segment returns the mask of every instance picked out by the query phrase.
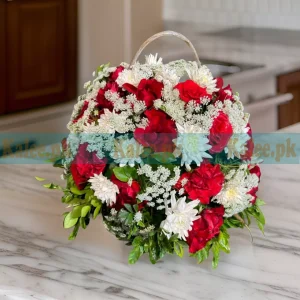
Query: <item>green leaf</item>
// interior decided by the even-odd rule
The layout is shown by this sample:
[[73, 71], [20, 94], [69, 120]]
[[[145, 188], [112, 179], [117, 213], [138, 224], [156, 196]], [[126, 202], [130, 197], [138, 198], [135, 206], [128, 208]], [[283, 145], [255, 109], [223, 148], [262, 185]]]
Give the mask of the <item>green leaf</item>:
[[123, 209], [121, 210], [120, 211], [118, 215], [121, 220], [124, 221], [126, 220], [129, 214], [129, 212]]
[[71, 216], [73, 219], [78, 218], [82, 215], [81, 214], [82, 206], [77, 206], [75, 207], [74, 207], [71, 213]]
[[97, 206], [94, 211], [93, 215], [93, 219], [96, 219], [99, 214], [101, 207], [102, 206]]
[[63, 190], [63, 188], [61, 186], [51, 183], [47, 184], [45, 184], [42, 186], [48, 189], [55, 190], [56, 189]]
[[212, 265], [214, 269], [216, 269], [218, 265], [220, 257], [220, 246], [218, 242], [214, 242], [212, 247], [213, 257]]
[[72, 218], [72, 212], [68, 213], [65, 217], [64, 222], [64, 228], [68, 229], [71, 228], [76, 225], [77, 221], [78, 223], [78, 218]]
[[142, 245], [143, 243], [143, 238], [140, 236], [136, 236], [138, 237], [135, 237], [132, 243], [132, 244], [134, 247], [138, 247]]
[[124, 205], [127, 210], [132, 213], [134, 212], [132, 206], [130, 204], [126, 204]]
[[159, 162], [165, 164], [170, 163], [176, 161], [176, 159], [173, 153], [165, 152], [159, 152], [161, 153], [156, 153], [152, 154], [152, 157]]
[[41, 182], [46, 180], [46, 179], [39, 177], [35, 177], [36, 180]]
[[124, 166], [126, 167], [115, 167], [113, 170], [113, 172], [117, 178], [118, 179], [123, 182], [129, 182], [127, 181], [131, 178], [136, 179], [137, 177], [137, 173], [136, 169], [128, 166]]
[[263, 206], [267, 204], [262, 200], [263, 199], [257, 198], [256, 201], [255, 205], [259, 206]]
[[[230, 253], [229, 239], [229, 235], [228, 235], [227, 231], [224, 232], [220, 231], [220, 233], [218, 237], [218, 241], [221, 248], [221, 250], [222, 250], [227, 253]], [[227, 229], [223, 229], [225, 230]]]
[[197, 259], [197, 262], [200, 264], [201, 263], [209, 257], [209, 251], [211, 247], [211, 245], [209, 242], [202, 250], [198, 251], [195, 255]]
[[80, 220], [80, 224], [83, 229], [86, 229], [87, 225], [86, 226], [85, 218], [82, 218], [81, 216]]
[[140, 221], [137, 223], [139, 227], [145, 228], [145, 224], [141, 221]]
[[86, 191], [84, 190], [79, 190], [77, 187], [73, 186], [75, 187], [71, 187], [70, 190], [73, 194], [78, 195], [82, 195], [86, 194]]
[[80, 225], [78, 221], [74, 228], [72, 232], [69, 237], [69, 240], [74, 240], [77, 236]]
[[149, 156], [153, 151], [151, 148], [144, 148], [144, 150], [142, 154], [141, 155], [142, 158], [145, 158]]
[[260, 206], [256, 206], [256, 210], [258, 214], [258, 216], [257, 220], [264, 225], [265, 225], [266, 222], [265, 219], [264, 215], [262, 211], [259, 207]]
[[86, 217], [91, 210], [91, 206], [84, 206], [81, 211], [81, 217], [84, 218]]
[[154, 239], [155, 239], [155, 236], [154, 236], [150, 239], [149, 244], [149, 257], [150, 261], [152, 264], [156, 264], [156, 263], [159, 259], [158, 253], [157, 252], [158, 246]]
[[184, 250], [181, 244], [177, 242], [174, 242], [174, 250], [177, 255], [181, 258], [184, 256]]
[[258, 220], [256, 220], [257, 225], [259, 229], [260, 229], [263, 234], [264, 234], [264, 224], [263, 224]]
[[141, 251], [141, 247], [134, 247], [130, 253], [128, 259], [128, 263], [131, 264], [135, 264], [141, 256], [144, 253]]
[[96, 207], [100, 206], [101, 207], [102, 206], [102, 202], [101, 202], [97, 199], [93, 199], [91, 202], [92, 206]]

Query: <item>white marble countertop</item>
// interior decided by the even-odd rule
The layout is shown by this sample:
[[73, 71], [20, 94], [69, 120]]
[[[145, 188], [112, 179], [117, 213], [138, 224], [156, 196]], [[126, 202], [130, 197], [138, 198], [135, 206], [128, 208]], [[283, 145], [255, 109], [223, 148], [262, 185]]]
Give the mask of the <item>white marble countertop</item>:
[[[263, 208], [267, 219], [265, 237], [253, 226], [254, 243], [252, 244], [247, 230], [231, 230], [231, 242], [232, 254], [222, 255], [219, 267], [216, 271], [211, 269], [210, 260], [199, 266], [186, 254], [184, 259], [168, 256], [156, 265], [151, 265], [145, 256], [135, 265], [130, 267], [127, 263], [128, 248], [105, 231], [100, 219], [92, 222], [87, 231], [82, 231], [75, 242], [67, 242], [68, 232], [62, 228], [62, 213], [65, 207], [60, 202], [60, 194], [43, 189], [33, 177], [37, 175], [55, 181], [59, 181], [59, 170], [53, 168], [49, 165], [32, 165], [0, 165], [0, 299], [30, 299], [55, 300], [70, 299], [75, 300], [90, 299], [132, 299], [151, 300], [155, 299], [208, 300], [263, 300], [267, 299], [278, 300], [300, 300], [300, 214], [299, 201], [300, 165], [268, 165], [262, 166], [263, 175], [259, 195], [269, 204]], [[300, 123], [284, 131], [300, 133]]]

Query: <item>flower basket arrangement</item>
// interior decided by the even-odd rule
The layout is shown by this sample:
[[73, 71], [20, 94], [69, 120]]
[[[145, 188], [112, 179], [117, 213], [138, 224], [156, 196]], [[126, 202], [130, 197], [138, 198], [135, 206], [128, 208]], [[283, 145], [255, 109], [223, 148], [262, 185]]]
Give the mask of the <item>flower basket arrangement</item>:
[[[62, 201], [70, 210], [64, 214], [64, 228], [73, 229], [69, 239], [74, 239], [80, 228], [86, 229], [91, 220], [101, 217], [105, 227], [119, 239], [132, 247], [129, 257], [129, 264], [135, 263], [143, 254], [148, 254], [151, 262], [155, 263], [166, 254], [176, 254], [182, 258], [185, 249], [200, 263], [212, 255], [212, 266], [217, 267], [221, 251], [230, 253], [228, 228], [248, 228], [252, 219], [256, 220], [259, 228], [264, 231], [265, 220], [260, 207], [265, 203], [256, 196], [261, 175], [257, 160], [253, 153], [254, 148], [248, 114], [244, 110], [238, 94], [234, 94], [230, 86], [223, 87], [223, 79], [213, 77], [209, 69], [200, 63], [195, 49], [187, 38], [178, 33], [168, 31], [152, 36], [139, 50], [131, 65], [124, 63], [117, 67], [102, 65], [93, 74], [93, 80], [85, 84], [86, 94], [79, 97], [68, 125], [71, 134], [62, 142], [61, 156], [53, 165], [63, 168], [63, 179], [67, 182], [65, 187], [51, 183], [43, 185], [50, 189], [60, 189], [63, 193]], [[164, 64], [161, 58], [149, 54], [144, 64], [137, 63], [137, 58], [147, 44], [157, 38], [166, 35], [173, 35], [185, 41], [195, 53], [196, 60], [192, 62], [180, 60]]]

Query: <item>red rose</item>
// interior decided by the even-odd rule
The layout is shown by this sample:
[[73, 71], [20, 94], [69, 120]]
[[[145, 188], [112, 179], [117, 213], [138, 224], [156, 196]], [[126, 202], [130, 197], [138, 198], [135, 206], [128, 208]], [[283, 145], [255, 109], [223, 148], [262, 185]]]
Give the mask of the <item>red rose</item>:
[[228, 100], [234, 100], [233, 96], [233, 92], [230, 85], [227, 85], [227, 86], [223, 88], [223, 79], [221, 78], [217, 78], [217, 87], [219, 90], [220, 91], [216, 92], [216, 98], [215, 100], [223, 101]]
[[220, 233], [220, 229], [223, 224], [224, 207], [222, 206], [216, 208], [206, 209], [201, 213], [201, 217], [197, 220], [193, 222], [192, 230], [188, 232], [189, 234], [187, 238], [187, 242], [189, 246], [189, 253], [195, 253], [202, 249], [206, 246], [207, 242], [216, 236]]
[[86, 100], [83, 105], [80, 111], [80, 112], [77, 116], [73, 121], [73, 123], [75, 123], [80, 119], [83, 117], [84, 113], [87, 109], [89, 105], [89, 102]]
[[71, 164], [70, 169], [72, 175], [75, 183], [79, 190], [84, 188], [88, 180], [95, 175], [102, 173], [106, 166], [107, 160], [105, 159], [101, 159], [97, 157], [96, 152], [91, 152], [87, 151], [88, 144], [86, 143], [80, 145], [76, 156], [74, 160]]
[[206, 88], [200, 87], [198, 84], [191, 80], [187, 80], [186, 82], [180, 83], [175, 86], [175, 89], [179, 89], [180, 99], [187, 103], [192, 100], [197, 101], [195, 102], [199, 104], [201, 103], [201, 99], [199, 99], [203, 97], [207, 97], [211, 98], [211, 95], [208, 94]]
[[211, 152], [209, 153], [219, 153], [223, 151], [223, 150], [227, 145], [233, 133], [233, 129], [228, 117], [225, 113], [221, 112], [220, 112], [218, 116], [214, 119], [213, 124], [210, 130], [209, 141], [209, 142], [212, 147], [209, 151]]
[[246, 154], [241, 155], [241, 159], [244, 160], [251, 160], [251, 159], [253, 155], [254, 148], [254, 144], [252, 134], [252, 130], [250, 124], [247, 124], [248, 129], [249, 127], [248, 134], [250, 137], [250, 139], [248, 140], [246, 145], [247, 149], [245, 153]]
[[155, 79], [142, 79], [139, 84], [137, 88], [131, 84], [125, 83], [123, 86], [124, 90], [125, 89], [129, 92], [136, 95], [137, 99], [137, 100], [141, 100], [145, 102], [145, 103], [148, 109], [149, 108], [153, 106], [153, 101], [159, 99], [161, 99], [162, 95], [162, 90], [164, 86], [163, 83], [160, 82]]
[[135, 139], [142, 145], [146, 147], [151, 147], [156, 152], [172, 152], [174, 149], [173, 139], [175, 139], [177, 135], [176, 127], [175, 126], [175, 122], [167, 115], [163, 112], [155, 109], [146, 110], [145, 114], [148, 118], [148, 125], [145, 129], [143, 128], [137, 128], [134, 133]]
[[112, 182], [118, 186], [119, 190], [119, 194], [117, 194], [117, 200], [115, 204], [113, 206], [117, 211], [121, 210], [124, 206], [126, 204], [135, 205], [137, 202], [136, 197], [140, 190], [140, 186], [138, 182], [134, 180], [130, 186], [127, 182], [123, 182], [119, 180], [114, 176], [116, 175], [112, 175], [111, 180]]
[[115, 71], [112, 73], [111, 74], [109, 78], [109, 80], [115, 82], [118, 78], [119, 74], [124, 70], [124, 67], [122, 66], [118, 66], [120, 67], [117, 67]]
[[188, 195], [191, 200], [195, 200], [197, 199], [203, 204], [210, 204], [210, 198], [216, 195], [221, 191], [223, 183], [225, 178], [223, 173], [221, 172], [220, 165], [213, 165], [209, 163], [203, 163], [191, 173], [186, 173], [181, 176], [178, 182], [174, 188], [179, 189], [182, 187], [181, 183], [184, 178], [186, 182], [183, 186], [184, 189]]
[[[260, 182], [261, 175], [261, 171], [259, 166], [257, 165], [255, 166], [249, 170], [250, 174], [254, 174], [258, 176]], [[253, 196], [253, 200], [250, 202], [254, 205], [256, 203], [257, 197], [256, 193], [258, 192], [258, 187], [255, 187], [253, 188], [247, 193]]]

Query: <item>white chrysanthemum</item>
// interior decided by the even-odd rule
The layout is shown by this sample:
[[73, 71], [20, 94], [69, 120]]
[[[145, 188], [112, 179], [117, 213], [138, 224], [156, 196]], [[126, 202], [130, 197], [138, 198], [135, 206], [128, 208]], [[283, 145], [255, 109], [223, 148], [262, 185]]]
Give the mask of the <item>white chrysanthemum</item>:
[[176, 202], [175, 191], [171, 192], [171, 193], [171, 207], [166, 208], [166, 213], [167, 217], [161, 224], [161, 228], [165, 230], [168, 237], [172, 234], [178, 234], [179, 238], [185, 240], [188, 235], [188, 231], [192, 229], [193, 222], [201, 217], [197, 216], [198, 210], [194, 208], [199, 204], [199, 200], [195, 200], [188, 203], [186, 201], [186, 197], [180, 198]]
[[175, 70], [171, 68], [166, 65], [163, 65], [155, 71], [155, 77], [154, 77], [157, 81], [162, 82], [166, 85], [170, 85], [170, 89], [174, 89], [172, 88], [179, 83], [180, 79], [181, 78], [177, 75], [176, 70]]
[[228, 160], [229, 159], [233, 159], [235, 157], [239, 158], [245, 153], [247, 149], [246, 144], [249, 139], [250, 141], [250, 136], [246, 133], [242, 133], [238, 134], [233, 134], [228, 142], [228, 143], [224, 150], [227, 155]]
[[131, 68], [133, 69], [124, 69], [119, 75], [117, 80], [116, 81], [119, 86], [123, 86], [126, 82], [127, 83], [131, 84], [137, 87], [142, 79], [148, 79], [151, 77], [153, 77], [153, 73], [150, 67], [145, 65], [141, 65], [138, 63]]
[[206, 134], [202, 133], [200, 129], [195, 126], [186, 124], [183, 126], [177, 123], [176, 125], [178, 130], [178, 137], [174, 141], [177, 147], [175, 151], [176, 156], [182, 155], [181, 165], [185, 164], [188, 169], [191, 163], [194, 162], [199, 166], [203, 160], [203, 158], [211, 158], [211, 155], [206, 152], [212, 147], [208, 143], [209, 141]]
[[115, 133], [114, 123], [114, 113], [110, 112], [108, 109], [104, 109], [104, 114], [101, 115], [97, 125], [94, 123], [89, 124], [89, 123], [84, 125], [83, 128], [83, 132], [86, 133]]
[[233, 177], [229, 176], [230, 178], [224, 185], [220, 193], [211, 200], [220, 204], [224, 206], [225, 210], [225, 217], [230, 217], [243, 211], [251, 205], [251, 201], [253, 200], [253, 196], [248, 193], [254, 188], [258, 186], [259, 180], [258, 176], [255, 174], [247, 174], [243, 165], [236, 172]]
[[128, 165], [132, 167], [136, 164], [134, 163], [143, 164], [142, 160], [140, 156], [143, 152], [144, 149], [142, 145], [136, 142], [137, 141], [133, 138], [130, 139], [126, 138], [120, 138], [115, 140], [115, 144], [114, 149], [110, 154], [110, 156], [115, 160], [113, 161], [117, 163], [122, 167], [128, 164]]
[[207, 66], [203, 65], [199, 67], [197, 63], [195, 62], [187, 66], [186, 71], [189, 77], [195, 82], [202, 87], [205, 87], [208, 93], [211, 94], [214, 92], [218, 91], [216, 84], [217, 80], [215, 79], [214, 78], [211, 72]]
[[116, 196], [119, 192], [118, 186], [109, 180], [101, 173], [102, 174], [96, 175], [95, 175], [88, 180], [91, 184], [91, 189], [95, 191], [95, 196], [104, 203], [105, 203], [109, 206], [113, 205], [116, 201]]
[[159, 58], [157, 52], [155, 56], [151, 54], [145, 56], [146, 62], [146, 64], [153, 66], [162, 65], [163, 61], [162, 63], [162, 59], [160, 56]]

